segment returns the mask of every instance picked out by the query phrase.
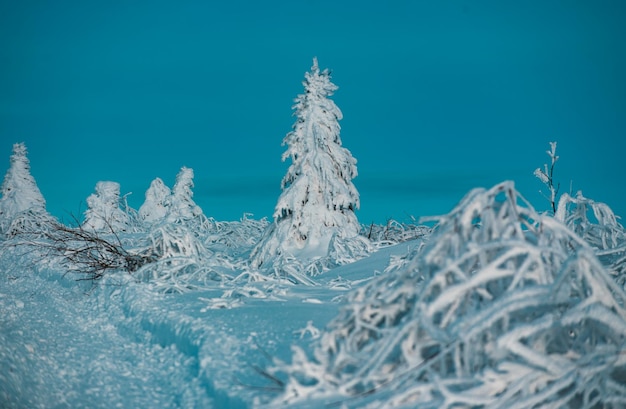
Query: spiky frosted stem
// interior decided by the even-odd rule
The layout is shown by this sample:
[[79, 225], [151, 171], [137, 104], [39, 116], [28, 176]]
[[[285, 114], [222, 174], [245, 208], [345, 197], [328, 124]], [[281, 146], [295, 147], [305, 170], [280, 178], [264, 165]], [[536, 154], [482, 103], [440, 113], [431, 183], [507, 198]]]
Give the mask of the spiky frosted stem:
[[550, 142], [550, 150], [545, 152], [550, 156], [551, 162], [550, 166], [548, 168], [548, 164], [544, 164], [544, 169], [539, 168], [535, 169], [534, 174], [538, 179], [548, 187], [550, 194], [549, 199], [544, 193], [544, 197], [550, 201], [553, 214], [557, 214], [556, 198], [559, 190], [560, 184], [556, 186], [554, 184], [554, 171], [555, 165], [559, 158], [556, 153], [557, 142]]

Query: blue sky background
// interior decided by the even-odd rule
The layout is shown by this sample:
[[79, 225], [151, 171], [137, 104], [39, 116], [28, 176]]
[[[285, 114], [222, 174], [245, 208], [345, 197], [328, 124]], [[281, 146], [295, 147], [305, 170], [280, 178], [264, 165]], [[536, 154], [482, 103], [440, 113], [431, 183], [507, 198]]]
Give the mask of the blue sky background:
[[333, 80], [339, 87], [334, 99], [343, 112], [342, 141], [358, 160], [359, 176], [354, 182], [361, 194], [360, 222], [367, 223], [445, 213], [472, 187], [487, 187], [506, 179], [516, 180], [519, 190], [541, 210], [549, 205], [538, 193], [542, 186], [531, 172], [547, 161], [548, 141], [557, 140], [561, 158], [555, 172], [562, 190], [580, 190], [590, 198], [608, 203], [619, 215], [626, 216], [626, 1], [416, 1], [358, 2], [318, 0], [256, 2], [240, 0], [221, 2], [30, 1], [0, 2], [0, 159], [8, 169], [12, 143], [24, 141], [29, 149], [32, 171], [52, 213], [61, 217], [84, 210], [84, 201], [99, 180], [117, 180], [134, 208], [139, 208], [152, 178], [161, 177], [170, 187], [182, 165], [195, 169], [195, 198], [206, 214], [220, 220], [234, 220], [251, 211], [258, 218], [272, 214], [288, 163], [281, 163], [281, 141], [293, 123], [291, 106], [314, 56], [333, 72]]

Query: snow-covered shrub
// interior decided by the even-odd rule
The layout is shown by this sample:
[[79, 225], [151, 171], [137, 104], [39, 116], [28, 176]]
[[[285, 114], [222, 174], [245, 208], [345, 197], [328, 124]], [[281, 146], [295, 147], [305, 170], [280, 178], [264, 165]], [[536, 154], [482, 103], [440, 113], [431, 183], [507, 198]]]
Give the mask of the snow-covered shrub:
[[314, 59], [311, 71], [305, 74], [304, 88], [305, 92], [296, 98], [294, 107], [297, 120], [282, 142], [288, 148], [281, 159], [290, 158], [292, 162], [282, 182], [282, 192], [274, 211], [274, 222], [251, 256], [251, 264], [255, 267], [271, 267], [277, 257], [296, 258], [302, 260], [312, 260], [329, 255], [334, 236], [347, 239], [359, 236], [360, 226], [354, 212], [359, 206], [359, 195], [351, 180], [357, 176], [356, 161], [348, 150], [341, 146], [339, 121], [342, 117], [342, 113], [330, 97], [338, 87], [331, 82], [329, 70], [319, 70], [317, 59]]
[[364, 233], [372, 243], [374, 246], [379, 247], [391, 245], [411, 240], [423, 238], [431, 232], [431, 228], [427, 226], [414, 223], [402, 223], [392, 219], [389, 219], [385, 225], [371, 224], [370, 226], [364, 227]]
[[169, 223], [156, 226], [150, 233], [151, 248], [153, 249], [153, 253], [161, 259], [169, 259], [181, 257], [198, 257], [204, 253], [204, 248], [191, 231], [180, 225]]
[[139, 208], [138, 215], [141, 220], [149, 223], [161, 220], [167, 215], [169, 206], [171, 191], [160, 178], [156, 178], [152, 182], [145, 194], [145, 200], [141, 207]]
[[96, 185], [94, 194], [90, 195], [87, 199], [88, 208], [85, 212], [85, 217], [82, 226], [85, 230], [89, 230], [97, 232], [122, 232], [127, 230], [131, 221], [129, 215], [120, 208], [120, 187], [119, 183], [110, 181], [99, 181]]
[[538, 214], [516, 191], [512, 182], [505, 182], [488, 189], [476, 189], [470, 192], [451, 213], [441, 218], [435, 231], [404, 265], [354, 292], [337, 318], [333, 320], [315, 347], [313, 359], [296, 347], [292, 364], [282, 367], [288, 377], [285, 391], [277, 403], [301, 402], [306, 399], [316, 399], [345, 407], [434, 407], [511, 408], [562, 407], [567, 408], [626, 407], [626, 295], [610, 277], [587, 243], [555, 218]]
[[184, 224], [178, 223], [163, 223], [152, 226], [145, 240], [135, 245], [133, 252], [138, 254], [147, 255], [155, 262], [146, 265], [136, 273], [139, 280], [149, 281], [161, 292], [184, 292], [192, 289], [203, 288], [215, 283], [215, 281], [224, 282], [231, 279], [233, 266], [226, 256], [215, 253], [206, 248], [194, 232]]
[[251, 251], [261, 238], [269, 225], [268, 219], [255, 220], [248, 214], [244, 214], [242, 218], [238, 221], [217, 221], [212, 218], [208, 219], [207, 228], [202, 231], [200, 238], [205, 246], [215, 252], [220, 254], [223, 258], [229, 260], [232, 266], [236, 265], [243, 269], [247, 269], [249, 255]]
[[10, 161], [10, 167], [5, 176], [2, 186], [2, 196], [0, 200], [0, 234], [11, 236], [27, 231], [34, 233], [41, 229], [45, 229], [53, 219], [47, 212], [45, 200], [38, 187], [34, 178], [30, 172], [30, 163], [27, 157], [27, 150], [24, 143], [15, 143], [13, 147], [13, 151]]
[[203, 235], [205, 231], [211, 227], [211, 221], [203, 214], [202, 209], [193, 201], [193, 181], [194, 173], [192, 168], [182, 167], [177, 175], [175, 184], [172, 190], [167, 187], [159, 177], [153, 180], [145, 195], [145, 200], [138, 212], [138, 219], [143, 223], [144, 227], [149, 229], [155, 225], [173, 223], [184, 225], [189, 228], [197, 235]]
[[45, 230], [40, 231], [36, 234], [28, 232], [21, 234], [5, 244], [14, 248], [19, 252], [28, 253], [30, 259], [38, 260], [37, 263], [60, 266], [66, 271], [75, 275], [78, 280], [98, 280], [110, 273], [121, 272], [133, 273], [145, 265], [155, 261], [151, 254], [137, 252], [125, 245], [118, 234], [93, 231], [82, 226], [70, 227], [55, 221], [51, 221]]
[[582, 192], [578, 192], [575, 198], [567, 194], [563, 194], [560, 198], [555, 217], [563, 222], [573, 231], [591, 246], [602, 263], [617, 279], [623, 287], [626, 283], [626, 229], [618, 222], [618, 218], [606, 203], [596, 202], [583, 196]]

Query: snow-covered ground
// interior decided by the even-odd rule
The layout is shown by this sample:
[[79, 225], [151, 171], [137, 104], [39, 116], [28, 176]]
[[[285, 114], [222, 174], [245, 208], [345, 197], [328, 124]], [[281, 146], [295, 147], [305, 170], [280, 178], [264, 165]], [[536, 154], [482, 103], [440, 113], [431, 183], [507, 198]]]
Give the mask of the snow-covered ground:
[[380, 250], [367, 259], [336, 268], [319, 277], [318, 286], [279, 284], [269, 297], [262, 284], [257, 295], [221, 298], [228, 288], [221, 286], [177, 294], [163, 294], [148, 283], [134, 281], [128, 273], [118, 272], [94, 284], [89, 281], [78, 281], [61, 270], [41, 269], [26, 255], [10, 256], [15, 249], [4, 250], [0, 274], [0, 401], [8, 408], [111, 408], [115, 407], [132, 408], [243, 408], [272, 398], [278, 385], [261, 375], [274, 359], [290, 360], [292, 345], [307, 346], [337, 313], [340, 305], [344, 304], [346, 293], [368, 281], [385, 269], [392, 254], [405, 254], [416, 242], [409, 242]]

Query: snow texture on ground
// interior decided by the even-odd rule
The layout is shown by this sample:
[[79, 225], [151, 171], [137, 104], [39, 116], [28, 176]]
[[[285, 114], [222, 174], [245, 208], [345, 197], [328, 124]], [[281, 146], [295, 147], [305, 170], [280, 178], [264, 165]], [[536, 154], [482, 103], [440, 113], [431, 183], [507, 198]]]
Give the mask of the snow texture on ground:
[[5, 255], [0, 271], [0, 400], [6, 408], [127, 408], [131, 407], [188, 408], [245, 408], [271, 399], [277, 385], [264, 375], [264, 369], [276, 359], [290, 361], [292, 345], [307, 346], [336, 314], [348, 291], [370, 280], [387, 266], [391, 254], [405, 254], [411, 243], [382, 249], [369, 258], [326, 272], [319, 280], [319, 286], [287, 286], [278, 289], [269, 297], [222, 298], [225, 288], [219, 287], [178, 294], [162, 294], [147, 283], [136, 283], [125, 272], [106, 278], [95, 286], [86, 281], [78, 282], [61, 271], [39, 269]]

